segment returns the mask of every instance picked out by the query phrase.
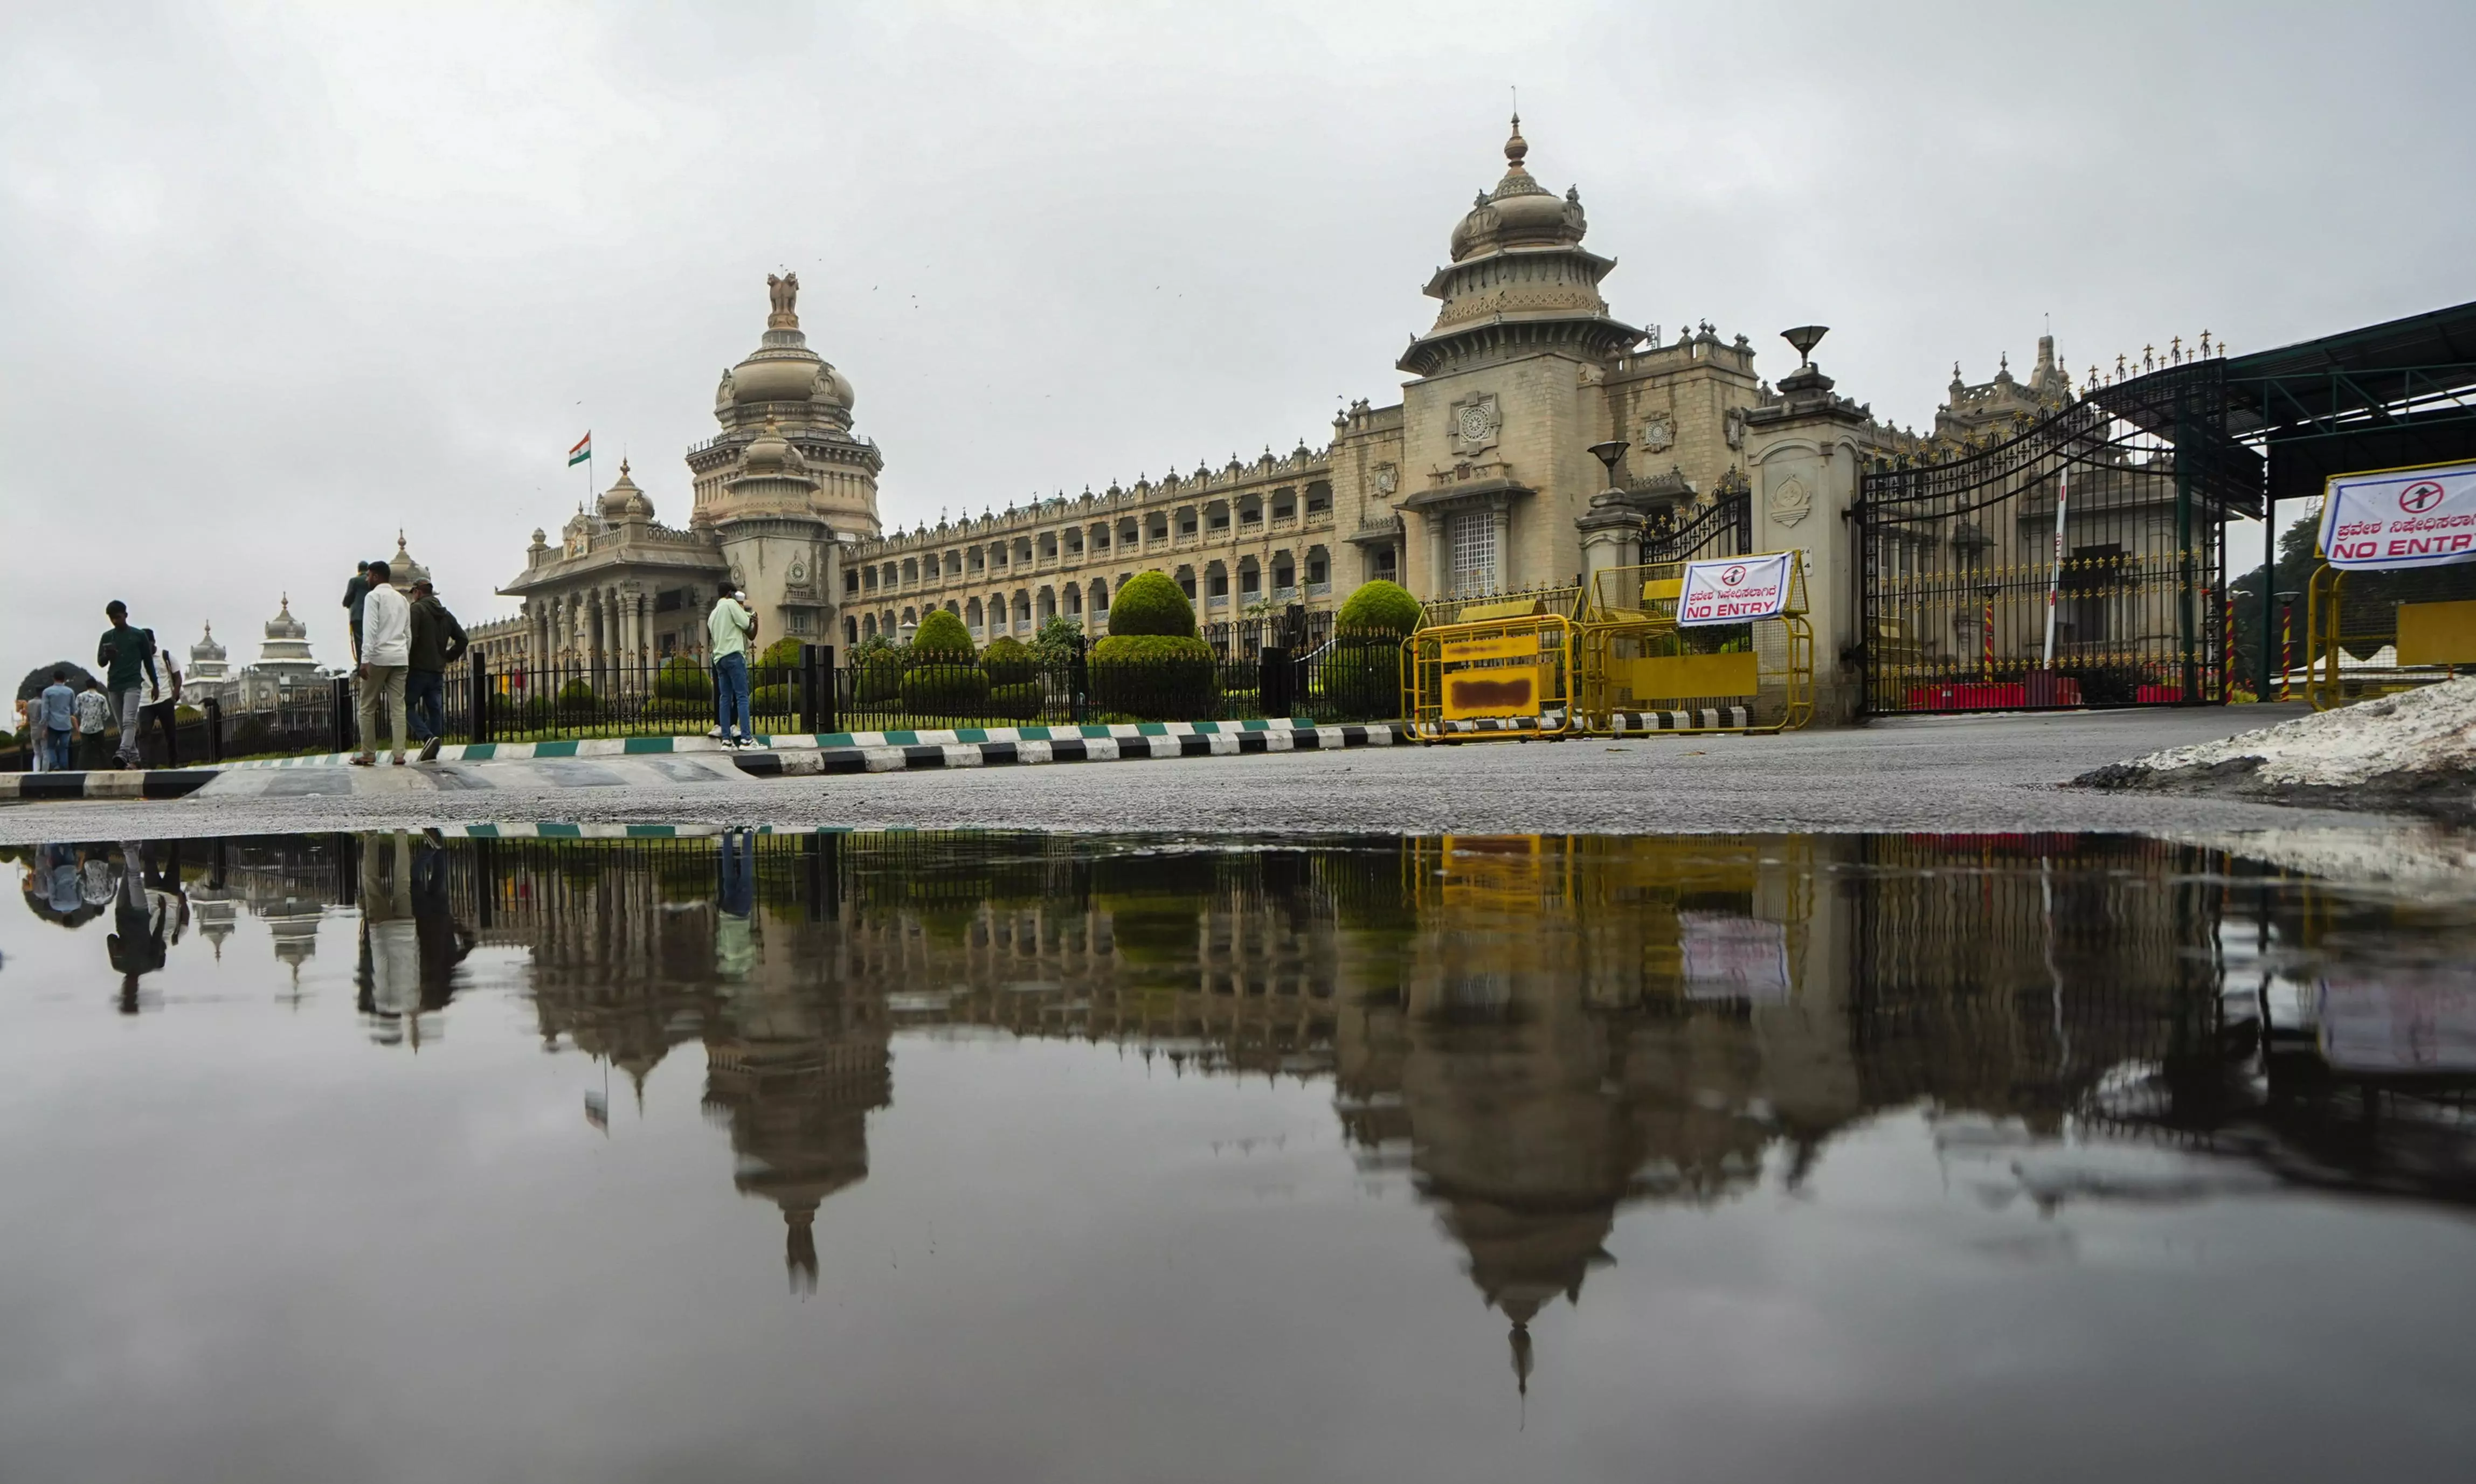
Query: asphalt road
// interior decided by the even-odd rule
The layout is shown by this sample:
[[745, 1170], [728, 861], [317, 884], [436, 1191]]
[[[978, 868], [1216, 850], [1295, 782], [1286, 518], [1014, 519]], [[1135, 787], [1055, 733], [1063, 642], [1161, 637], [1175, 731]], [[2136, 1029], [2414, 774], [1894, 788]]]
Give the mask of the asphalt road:
[[2299, 715], [2301, 706], [1919, 719], [1769, 737], [1684, 737], [1368, 749], [1341, 752], [613, 787], [555, 787], [516, 774], [487, 792], [12, 805], [0, 808], [0, 842], [305, 831], [537, 820], [1179, 831], [1566, 832], [2248, 830], [2317, 825], [2380, 828], [2365, 817], [2224, 801], [2096, 793], [2056, 786], [2091, 767]]

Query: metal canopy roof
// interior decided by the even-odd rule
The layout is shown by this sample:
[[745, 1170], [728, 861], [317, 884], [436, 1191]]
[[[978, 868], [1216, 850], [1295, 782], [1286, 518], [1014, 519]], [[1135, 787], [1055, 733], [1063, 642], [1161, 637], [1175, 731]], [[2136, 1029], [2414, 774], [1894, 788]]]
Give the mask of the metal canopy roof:
[[[2330, 476], [2360, 471], [2476, 458], [2476, 304], [2466, 304], [2246, 356], [2185, 361], [2093, 391], [2089, 400], [2109, 413], [2176, 442], [2179, 455], [2200, 473], [2266, 493], [2272, 501], [2319, 496]], [[2229, 505], [2241, 510], [2252, 502], [2236, 497]]]
[[2476, 304], [2466, 304], [2217, 362], [2225, 377], [2227, 434], [2265, 445], [2268, 456], [2267, 495], [2274, 500], [2319, 496], [2331, 476], [2360, 471], [2476, 458]]

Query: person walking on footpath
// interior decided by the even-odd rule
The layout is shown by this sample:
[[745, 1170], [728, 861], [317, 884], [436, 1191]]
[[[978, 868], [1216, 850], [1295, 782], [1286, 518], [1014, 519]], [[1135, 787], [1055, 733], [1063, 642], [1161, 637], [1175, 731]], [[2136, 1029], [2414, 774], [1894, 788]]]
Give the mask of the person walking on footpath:
[[34, 698], [19, 698], [15, 705], [18, 736], [27, 759], [27, 771], [37, 773], [47, 771], [50, 754], [49, 735], [40, 719], [40, 694]]
[[46, 769], [52, 771], [66, 771], [73, 766], [72, 751], [76, 715], [77, 694], [67, 682], [68, 672], [65, 667], [55, 667], [51, 673], [51, 683], [38, 696], [35, 720], [41, 738]]
[[391, 574], [386, 562], [371, 562], [366, 572], [370, 586], [363, 603], [363, 619], [356, 675], [359, 682], [358, 710], [360, 749], [350, 760], [356, 766], [374, 766], [382, 712], [389, 719], [393, 745], [390, 761], [398, 766], [404, 765], [407, 741], [406, 680], [410, 640], [410, 604], [390, 585]]
[[74, 704], [78, 736], [70, 766], [76, 769], [94, 770], [105, 767], [111, 758], [111, 746], [105, 735], [111, 713], [111, 699], [99, 684], [79, 691]]
[[155, 647], [150, 632], [128, 625], [126, 604], [116, 599], [107, 604], [105, 611], [111, 625], [98, 643], [97, 663], [106, 667], [106, 685], [119, 727], [117, 763], [124, 769], [141, 768], [140, 725], [145, 682], [155, 676]]
[[444, 672], [468, 651], [469, 639], [461, 625], [435, 596], [432, 582], [425, 579], [413, 583], [410, 605], [409, 638], [406, 694], [412, 737], [422, 744], [418, 761], [427, 763], [436, 759], [443, 738]]
[[[742, 748], [754, 743], [750, 715], [749, 646], [756, 631], [756, 618], [738, 597], [727, 591], [718, 596], [708, 620], [709, 650], [713, 657], [714, 687], [719, 733], [727, 748]], [[734, 738], [730, 730], [735, 713], [739, 734]]]
[[160, 730], [164, 747], [164, 767], [179, 768], [177, 730], [177, 708], [183, 693], [183, 680], [171, 655], [161, 650], [153, 631], [144, 630], [148, 643], [157, 649], [152, 671], [146, 679], [141, 707], [140, 734], [150, 726]]

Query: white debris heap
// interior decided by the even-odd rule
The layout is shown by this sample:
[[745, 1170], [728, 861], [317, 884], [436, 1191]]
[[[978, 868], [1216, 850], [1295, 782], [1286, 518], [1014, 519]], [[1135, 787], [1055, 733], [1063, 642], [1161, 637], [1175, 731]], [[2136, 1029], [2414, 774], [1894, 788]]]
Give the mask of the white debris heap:
[[2165, 750], [2132, 761], [2129, 768], [2159, 773], [2187, 768], [2209, 768], [2245, 758], [2263, 759], [2249, 774], [2255, 783], [2346, 787], [2400, 775], [2476, 770], [2476, 677], [2460, 679], [2293, 720], [2218, 741]]

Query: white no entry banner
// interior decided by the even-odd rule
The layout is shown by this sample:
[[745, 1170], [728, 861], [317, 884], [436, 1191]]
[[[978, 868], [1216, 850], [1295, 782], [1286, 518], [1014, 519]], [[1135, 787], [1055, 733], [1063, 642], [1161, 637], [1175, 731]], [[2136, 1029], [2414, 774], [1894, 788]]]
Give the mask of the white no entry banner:
[[2330, 565], [2343, 569], [2398, 569], [2476, 561], [2476, 463], [2425, 469], [2335, 477], [2329, 482], [2319, 540]]
[[1686, 564], [1676, 620], [1680, 626], [1732, 624], [1779, 617], [1787, 602], [1792, 553], [1732, 560], [1693, 561]]

